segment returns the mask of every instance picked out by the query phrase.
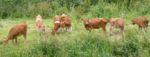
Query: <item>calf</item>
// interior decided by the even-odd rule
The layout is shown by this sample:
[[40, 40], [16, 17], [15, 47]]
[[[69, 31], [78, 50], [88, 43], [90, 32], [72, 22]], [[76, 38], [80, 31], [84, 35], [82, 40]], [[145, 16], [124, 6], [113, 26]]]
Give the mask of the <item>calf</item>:
[[5, 46], [8, 42], [10, 40], [14, 41], [14, 39], [17, 44], [17, 37], [21, 35], [23, 35], [26, 40], [27, 29], [27, 25], [26, 22], [24, 22], [19, 24], [18, 24], [12, 27], [9, 32], [6, 39], [4, 40], [4, 44]]
[[61, 21], [60, 25], [62, 29], [65, 29], [70, 32], [72, 31], [71, 22], [70, 17], [64, 14], [62, 14], [62, 16], [60, 18], [60, 23]]
[[86, 29], [87, 30], [92, 31], [90, 30], [95, 29], [102, 28], [104, 32], [106, 32], [106, 28], [107, 20], [104, 18], [94, 18], [90, 20], [91, 19], [84, 18], [83, 21], [84, 25]]
[[146, 32], [146, 30], [148, 26], [149, 20], [148, 22], [147, 17], [143, 16], [139, 16], [141, 17], [134, 18], [132, 21], [133, 26], [134, 24], [138, 25], [141, 30], [143, 28]]
[[53, 20], [54, 18], [54, 27], [52, 31], [52, 34], [56, 34], [54, 33], [58, 32], [59, 29], [61, 24], [60, 23], [60, 16], [56, 15], [57, 16], [54, 16]]
[[112, 30], [115, 26], [115, 28], [120, 28], [121, 32], [122, 30], [122, 34], [123, 36], [124, 26], [124, 20], [121, 18], [110, 18], [109, 23], [110, 21], [110, 31], [112, 34]]
[[45, 31], [45, 27], [43, 23], [41, 15], [37, 15], [39, 16], [36, 16], [36, 18], [35, 22], [36, 26], [38, 32], [44, 32]]

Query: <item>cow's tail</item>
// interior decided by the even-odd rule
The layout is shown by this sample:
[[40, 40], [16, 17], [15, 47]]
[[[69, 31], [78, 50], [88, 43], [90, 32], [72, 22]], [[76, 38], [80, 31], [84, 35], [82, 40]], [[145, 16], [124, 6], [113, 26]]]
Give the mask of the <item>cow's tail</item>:
[[148, 24], [149, 22], [147, 19], [146, 23]]
[[148, 25], [149, 21], [147, 19], [145, 22], [148, 27], [149, 23]]

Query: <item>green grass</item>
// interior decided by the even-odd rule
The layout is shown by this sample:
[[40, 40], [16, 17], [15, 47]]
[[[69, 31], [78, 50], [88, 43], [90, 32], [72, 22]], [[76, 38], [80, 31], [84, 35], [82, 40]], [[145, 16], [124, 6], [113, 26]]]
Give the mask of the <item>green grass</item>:
[[[46, 25], [46, 31], [48, 31], [47, 34], [46, 34], [41, 37], [35, 29], [34, 19], [16, 19], [12, 20], [10, 19], [0, 20], [0, 24], [4, 26], [0, 27], [0, 41], [2, 42], [4, 38], [5, 37], [6, 37], [10, 28], [14, 25], [24, 20], [27, 20], [28, 25], [28, 29], [27, 40], [26, 40], [21, 36], [22, 37], [18, 37], [19, 41], [19, 45], [12, 44], [12, 42], [10, 41], [7, 46], [0, 45], [0, 57], [127, 57], [125, 56], [134, 57], [138, 57], [136, 56], [143, 57], [149, 57], [150, 55], [150, 35], [149, 37], [150, 31], [148, 27], [148, 30], [145, 37], [144, 37], [142, 33], [138, 31], [137, 26], [130, 25], [126, 25], [125, 30], [125, 38], [121, 38], [119, 34], [114, 35], [112, 36], [104, 35], [101, 29], [94, 30], [90, 33], [87, 31], [85, 29], [81, 21], [72, 20], [73, 24], [73, 31], [71, 32], [65, 32], [58, 35], [54, 36], [51, 35], [50, 32], [53, 26], [52, 20], [50, 19], [45, 19], [43, 20], [45, 25]], [[107, 32], [109, 32], [109, 23], [107, 27]], [[118, 31], [116, 28], [115, 32]], [[128, 22], [126, 23], [130, 24], [130, 22]], [[129, 27], [131, 28], [128, 28]]]
[[[131, 20], [136, 17], [141, 16], [147, 16], [149, 21], [150, 15], [150, 5], [149, 0], [97, 0], [61, 0], [63, 1], [57, 0], [53, 1], [49, 0], [34, 0], [30, 1], [26, 0], [19, 0], [21, 1], [15, 0], [10, 0], [8, 1], [2, 1], [2, 5], [0, 5], [0, 19], [0, 31], [0, 57], [149, 57], [150, 55], [150, 33], [149, 26], [147, 32], [144, 36], [142, 32], [143, 31], [139, 31], [137, 26], [135, 25], [131, 25]], [[110, 36], [103, 34], [102, 29], [93, 30], [90, 34], [88, 31], [86, 31], [82, 23], [81, 19], [85, 17], [89, 18], [98, 17], [104, 17], [108, 19], [112, 17], [120, 17], [124, 18], [125, 22], [125, 34], [124, 38], [121, 37], [119, 32], [118, 34], [119, 29], [114, 30], [115, 34], [112, 36]], [[6, 47], [1, 44], [3, 40], [7, 35], [11, 27], [16, 24], [23, 21], [24, 20], [26, 20], [28, 24], [28, 29], [27, 40], [25, 40], [22, 36], [18, 37], [19, 41], [19, 45], [12, 44], [11, 40]], [[68, 32], [60, 33], [59, 35], [53, 36], [49, 33], [53, 27], [53, 20], [51, 19], [55, 14], [62, 15], [60, 14], [64, 13], [70, 16], [73, 24], [72, 27], [73, 27], [73, 31], [72, 32]], [[39, 14], [43, 17], [45, 26], [46, 24], [46, 29], [47, 33], [41, 36], [40, 37], [38, 32], [36, 32], [34, 21], [34, 17]], [[107, 27], [107, 31], [109, 34], [109, 23]], [[49, 18], [50, 19], [45, 19], [45, 18]]]

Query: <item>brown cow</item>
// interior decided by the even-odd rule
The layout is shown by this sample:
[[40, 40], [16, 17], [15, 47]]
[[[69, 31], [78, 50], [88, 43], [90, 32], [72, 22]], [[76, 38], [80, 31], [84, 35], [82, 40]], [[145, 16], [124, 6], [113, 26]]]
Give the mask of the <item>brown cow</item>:
[[90, 20], [91, 19], [84, 18], [83, 21], [84, 25], [87, 31], [88, 29], [89, 31], [89, 32], [93, 29], [95, 29], [102, 28], [104, 32], [106, 32], [106, 28], [107, 20], [104, 18], [94, 18]]
[[43, 23], [41, 15], [37, 15], [39, 16], [36, 16], [36, 18], [35, 22], [36, 26], [38, 32], [44, 32], [45, 31], [45, 27]]
[[62, 14], [62, 16], [60, 18], [61, 25], [61, 29], [65, 30], [63, 29], [65, 29], [70, 32], [72, 31], [71, 22], [70, 17], [64, 14]]
[[143, 16], [139, 16], [141, 17], [134, 18], [132, 21], [133, 26], [135, 24], [137, 24], [138, 25], [141, 30], [143, 28], [145, 31], [145, 33], [148, 26], [149, 20], [148, 22], [147, 17]]
[[14, 39], [17, 44], [17, 37], [21, 35], [23, 35], [26, 40], [27, 30], [27, 26], [26, 22], [24, 22], [19, 24], [18, 24], [12, 27], [9, 32], [7, 37], [4, 41], [4, 45], [6, 45], [10, 39], [11, 40], [14, 41]]
[[124, 22], [123, 18], [110, 18], [109, 23], [110, 21], [110, 31], [112, 34], [112, 30], [115, 26], [115, 28], [120, 28], [121, 32], [122, 30], [122, 34], [123, 36], [124, 26]]
[[56, 15], [57, 16], [54, 16], [53, 20], [54, 18], [54, 27], [52, 31], [52, 35], [53, 34], [57, 33], [60, 28], [60, 16]]
[[56, 34], [57, 33], [59, 29], [63, 30], [67, 29], [66, 30], [71, 32], [72, 30], [71, 26], [71, 22], [70, 17], [64, 14], [60, 15], [62, 16], [55, 15], [57, 16], [54, 16], [53, 20], [54, 18], [54, 26], [52, 32], [52, 34]]

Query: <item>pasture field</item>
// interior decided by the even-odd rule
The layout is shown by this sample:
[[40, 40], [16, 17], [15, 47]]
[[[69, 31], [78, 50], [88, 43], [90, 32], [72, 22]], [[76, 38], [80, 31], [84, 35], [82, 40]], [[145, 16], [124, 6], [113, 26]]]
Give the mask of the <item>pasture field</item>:
[[[35, 24], [35, 20], [32, 18], [24, 19], [26, 18], [19, 19], [15, 19], [11, 18], [13, 19], [0, 19], [0, 26], [1, 24], [0, 31], [0, 57], [149, 57], [150, 55], [150, 28], [149, 26], [147, 32], [143, 34], [143, 32], [137, 29], [139, 28], [135, 25], [131, 25], [131, 24], [130, 20], [125, 20], [126, 25], [125, 26], [124, 38], [121, 37], [119, 31], [119, 29], [114, 29], [113, 33], [114, 31], [115, 33], [111, 36], [107, 35], [109, 34], [104, 34], [101, 29], [92, 30], [91, 34], [87, 31], [85, 29], [81, 20], [77, 20], [73, 19], [72, 22], [73, 26], [72, 24], [73, 31], [71, 32], [62, 32], [59, 34], [55, 36], [51, 35], [50, 33], [53, 26], [53, 20], [51, 19], [43, 19], [44, 23], [46, 26], [46, 33], [45, 33], [41, 35], [36, 31]], [[13, 44], [10, 40], [8, 44], [9, 45], [4, 46], [2, 43], [3, 39], [7, 36], [8, 33], [10, 28], [14, 25], [18, 23], [24, 21], [22, 20], [26, 20], [28, 25], [28, 30], [27, 37], [26, 41], [22, 36], [17, 38], [19, 39], [19, 45]], [[109, 22], [107, 25], [107, 33], [109, 33]]]

